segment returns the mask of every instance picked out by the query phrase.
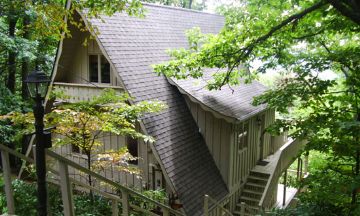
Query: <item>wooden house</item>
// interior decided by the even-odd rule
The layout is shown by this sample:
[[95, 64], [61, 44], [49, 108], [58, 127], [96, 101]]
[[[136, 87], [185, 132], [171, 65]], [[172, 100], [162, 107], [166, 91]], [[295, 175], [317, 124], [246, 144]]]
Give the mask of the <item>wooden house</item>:
[[[153, 72], [151, 65], [169, 60], [166, 49], [188, 47], [185, 30], [198, 26], [204, 33], [216, 33], [225, 25], [223, 16], [190, 10], [149, 4], [143, 4], [147, 11], [144, 19], [129, 16], [122, 13], [117, 13], [110, 17], [102, 17], [103, 21], [95, 19], [87, 19], [85, 15], [80, 13], [75, 15], [75, 19], [82, 19], [89, 30], [88, 32], [79, 31], [76, 27], [69, 25], [72, 37], [64, 39], [59, 46], [52, 79], [53, 85], [70, 95], [72, 101], [87, 100], [105, 88], [113, 88], [120, 92], [128, 92], [133, 98], [130, 103], [154, 99], [164, 101], [169, 107], [160, 113], [145, 117], [139, 126], [139, 130], [155, 138], [156, 143], [146, 143], [142, 141], [110, 134], [103, 140], [106, 144], [103, 149], [112, 149], [127, 146], [132, 154], [141, 158], [136, 165], [142, 172], [141, 178], [127, 174], [106, 170], [102, 174], [106, 177], [125, 185], [139, 188], [156, 189], [162, 188], [180, 203], [185, 214], [191, 216], [210, 214], [216, 205], [208, 204], [208, 198], [203, 206], [205, 195], [235, 214], [240, 214], [240, 203], [245, 202], [248, 210], [243, 211], [250, 215], [260, 207], [267, 208], [274, 205], [276, 197], [278, 180], [281, 174], [295, 158], [301, 148], [299, 142], [286, 140], [285, 136], [272, 136], [264, 132], [265, 128], [275, 120], [275, 111], [264, 106], [251, 106], [252, 99], [267, 89], [256, 81], [250, 84], [242, 84], [231, 88], [225, 87], [218, 91], [209, 91], [204, 88], [205, 80], [177, 80], [159, 76]], [[80, 164], [86, 163], [86, 159], [75, 149], [69, 145], [55, 150]], [[91, 35], [96, 39], [88, 41], [88, 45], [84, 46], [83, 41]], [[98, 30], [98, 35], [91, 31], [90, 24]]]

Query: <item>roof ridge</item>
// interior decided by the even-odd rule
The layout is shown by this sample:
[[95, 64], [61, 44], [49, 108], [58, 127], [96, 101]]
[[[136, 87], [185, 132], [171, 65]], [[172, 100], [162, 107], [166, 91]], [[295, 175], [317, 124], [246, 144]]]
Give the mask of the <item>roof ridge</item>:
[[142, 2], [141, 1], [142, 5], [147, 5], [147, 6], [163, 8], [177, 10], [185, 11], [190, 12], [196, 13], [205, 14], [216, 16], [223, 17], [222, 15], [214, 13], [202, 11], [200, 11], [192, 9], [185, 8], [172, 6], [159, 4], [146, 2]]

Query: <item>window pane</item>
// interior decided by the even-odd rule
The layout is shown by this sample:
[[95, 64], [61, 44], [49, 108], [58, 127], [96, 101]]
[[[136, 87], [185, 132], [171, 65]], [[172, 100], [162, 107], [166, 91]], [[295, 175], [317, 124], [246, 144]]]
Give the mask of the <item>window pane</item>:
[[101, 56], [101, 83], [110, 83], [110, 65], [106, 58], [103, 56]]
[[90, 82], [98, 82], [98, 56], [96, 55], [90, 55], [89, 58], [89, 68]]
[[240, 150], [244, 148], [248, 147], [248, 136], [249, 124], [248, 122], [240, 125], [238, 126], [240, 127], [237, 132], [237, 139], [239, 151]]

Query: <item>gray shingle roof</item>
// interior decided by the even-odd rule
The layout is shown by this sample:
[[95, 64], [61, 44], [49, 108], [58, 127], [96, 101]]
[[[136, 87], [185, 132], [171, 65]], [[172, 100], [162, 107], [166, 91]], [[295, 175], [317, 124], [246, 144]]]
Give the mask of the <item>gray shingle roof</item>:
[[168, 82], [164, 76], [157, 76], [153, 71], [150, 65], [162, 62], [170, 59], [164, 50], [171, 48], [187, 47], [187, 42], [184, 31], [193, 27], [200, 27], [204, 33], [217, 33], [225, 23], [222, 16], [181, 9], [152, 5], [144, 5], [147, 10], [145, 19], [130, 17], [124, 14], [116, 14], [111, 17], [103, 17], [105, 22], [93, 19], [91, 23], [97, 27], [100, 33], [97, 37], [114, 65], [130, 95], [135, 98], [135, 102], [145, 100], [157, 99], [166, 102], [169, 108], [161, 113], [148, 116], [143, 120], [147, 133], [156, 139], [155, 147], [167, 174], [179, 197], [184, 206], [185, 214], [193, 216], [201, 214], [204, 194], [208, 194], [218, 200], [224, 197], [228, 192], [226, 186], [204, 141], [180, 92]]
[[263, 93], [267, 88], [263, 85], [256, 81], [254, 81], [250, 84], [246, 84], [241, 81], [241, 84], [237, 86], [223, 86], [221, 90], [217, 90], [209, 91], [206, 87], [207, 81], [211, 79], [211, 73], [206, 73], [202, 79], [195, 79], [191, 78], [184, 80], [169, 79], [171, 80], [169, 81], [179, 89], [181, 93], [191, 96], [194, 101], [201, 104], [222, 115], [240, 121], [244, 120], [266, 109], [266, 104], [255, 106], [252, 105], [253, 98]]

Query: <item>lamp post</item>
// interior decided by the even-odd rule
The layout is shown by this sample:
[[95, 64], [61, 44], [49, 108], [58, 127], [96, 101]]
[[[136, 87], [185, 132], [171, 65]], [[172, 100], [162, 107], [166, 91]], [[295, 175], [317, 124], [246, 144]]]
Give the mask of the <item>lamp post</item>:
[[47, 216], [47, 199], [46, 176], [46, 169], [45, 152], [45, 148], [49, 146], [46, 142], [49, 134], [44, 134], [44, 121], [43, 123], [44, 115], [44, 105], [43, 105], [47, 90], [50, 80], [44, 72], [40, 71], [37, 66], [33, 72], [29, 74], [25, 82], [27, 85], [30, 96], [35, 102], [33, 109], [35, 120], [36, 147], [36, 163], [37, 185], [38, 213], [39, 216]]

